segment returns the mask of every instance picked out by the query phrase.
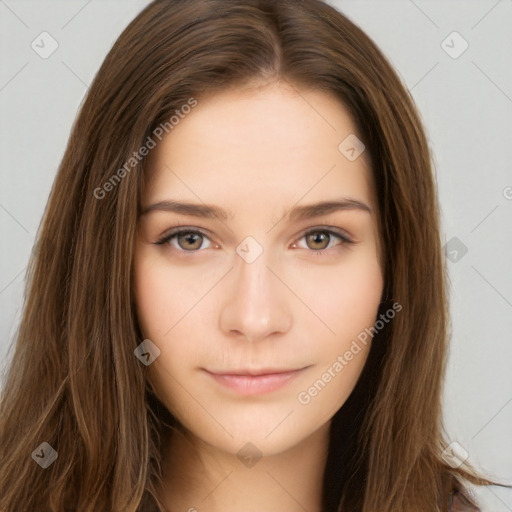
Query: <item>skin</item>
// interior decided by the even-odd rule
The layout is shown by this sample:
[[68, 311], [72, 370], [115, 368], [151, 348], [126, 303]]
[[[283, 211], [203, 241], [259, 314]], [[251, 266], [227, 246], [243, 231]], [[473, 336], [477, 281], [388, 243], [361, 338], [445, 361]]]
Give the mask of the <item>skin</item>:
[[[147, 184], [142, 197], [142, 209], [168, 199], [219, 206], [233, 214], [223, 219], [200, 218], [171, 211], [153, 210], [141, 216], [134, 259], [135, 296], [141, 330], [161, 351], [149, 368], [149, 378], [160, 399], [184, 427], [185, 434], [178, 433], [168, 438], [164, 449], [162, 499], [171, 511], [245, 512], [320, 511], [322, 478], [326, 460], [331, 418], [348, 398], [362, 371], [370, 345], [359, 343], [361, 350], [332, 378], [332, 367], [338, 356], [345, 353], [361, 331], [374, 325], [383, 289], [383, 275], [379, 257], [377, 204], [367, 152], [351, 162], [337, 149], [341, 141], [357, 131], [347, 110], [339, 100], [326, 92], [293, 88], [283, 82], [259, 87], [227, 90], [202, 100], [148, 155]], [[247, 368], [305, 368], [280, 390], [253, 396], [241, 395], [217, 382], [206, 370], [233, 370]], [[343, 209], [309, 219], [291, 220], [285, 215], [294, 207], [338, 198], [352, 198], [369, 206], [371, 210]], [[173, 226], [207, 230], [207, 236], [181, 235], [164, 244], [156, 244]], [[331, 379], [306, 405], [297, 399], [331, 368]], [[328, 227], [340, 230], [354, 242], [348, 245], [334, 235], [321, 234]], [[241, 246], [254, 256], [259, 245], [263, 251], [250, 263], [235, 250]], [[243, 446], [256, 463], [250, 467], [236, 455]], [[239, 245], [250, 235], [258, 245]]]

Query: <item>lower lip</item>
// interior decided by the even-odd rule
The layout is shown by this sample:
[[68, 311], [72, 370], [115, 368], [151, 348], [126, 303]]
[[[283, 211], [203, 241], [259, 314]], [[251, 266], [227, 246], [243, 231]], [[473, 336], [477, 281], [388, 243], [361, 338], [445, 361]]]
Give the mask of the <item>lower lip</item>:
[[256, 376], [244, 375], [223, 375], [207, 372], [211, 377], [224, 386], [240, 394], [247, 395], [256, 395], [268, 393], [279, 390], [285, 386], [297, 375], [302, 371], [302, 369], [283, 373]]

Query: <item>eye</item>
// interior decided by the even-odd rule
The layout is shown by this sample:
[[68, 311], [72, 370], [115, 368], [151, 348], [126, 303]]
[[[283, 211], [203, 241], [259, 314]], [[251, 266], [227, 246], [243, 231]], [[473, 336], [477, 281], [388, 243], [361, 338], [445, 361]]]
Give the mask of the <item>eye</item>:
[[[195, 229], [179, 227], [170, 230], [160, 239], [154, 245], [162, 245], [169, 244], [174, 249], [180, 252], [193, 253], [211, 247], [211, 241], [205, 232]], [[324, 228], [317, 228], [305, 232], [299, 240], [306, 239], [306, 247], [298, 247], [309, 249], [317, 255], [322, 255], [334, 247], [355, 243], [341, 231]], [[206, 246], [202, 246], [205, 241], [209, 242]], [[297, 248], [297, 242], [291, 246]], [[333, 244], [337, 239], [339, 244]]]
[[[175, 250], [186, 252], [196, 252], [201, 248], [206, 248], [210, 247], [211, 242], [205, 233], [187, 228], [176, 228], [167, 233], [159, 240], [154, 244], [159, 245], [163, 245], [169, 243]], [[206, 247], [202, 247], [204, 240], [208, 240], [209, 243]]]
[[[322, 255], [333, 247], [332, 241], [338, 240], [340, 242], [335, 246], [341, 246], [354, 243], [353, 241], [340, 231], [340, 232], [329, 229], [318, 228], [316, 229], [307, 231], [303, 235], [300, 240], [305, 239], [306, 241], [306, 248], [312, 250], [317, 255]], [[296, 247], [297, 243], [293, 245]]]

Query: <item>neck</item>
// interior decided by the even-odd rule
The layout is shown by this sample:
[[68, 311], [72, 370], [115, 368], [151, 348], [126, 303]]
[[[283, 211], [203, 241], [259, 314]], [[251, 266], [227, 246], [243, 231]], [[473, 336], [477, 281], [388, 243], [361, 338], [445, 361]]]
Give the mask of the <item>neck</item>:
[[251, 449], [247, 449], [247, 456], [239, 458], [236, 453], [228, 453], [191, 436], [175, 431], [164, 441], [162, 467], [162, 501], [169, 512], [241, 512], [284, 512], [321, 512], [323, 475], [327, 458], [330, 421], [297, 445], [281, 453], [252, 459]]

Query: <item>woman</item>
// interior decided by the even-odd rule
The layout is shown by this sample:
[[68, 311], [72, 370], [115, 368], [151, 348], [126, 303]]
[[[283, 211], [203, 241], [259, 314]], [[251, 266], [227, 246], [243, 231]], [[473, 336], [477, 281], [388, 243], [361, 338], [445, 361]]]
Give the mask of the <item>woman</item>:
[[437, 201], [427, 142], [411, 97], [375, 44], [344, 16], [319, 0], [157, 0], [144, 9], [121, 35], [103, 63], [78, 116], [47, 207], [31, 264], [26, 304], [2, 398], [0, 510], [100, 511], [263, 510], [359, 511], [363, 512], [477, 510], [464, 486], [464, 480], [483, 485], [494, 483], [474, 471], [446, 439], [441, 420], [441, 395], [447, 348], [447, 303]]

